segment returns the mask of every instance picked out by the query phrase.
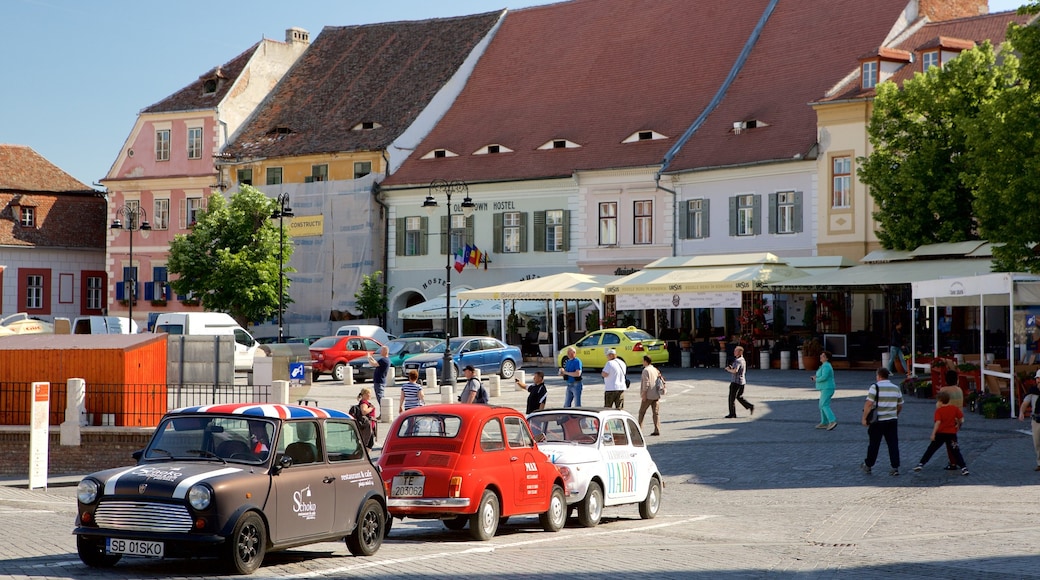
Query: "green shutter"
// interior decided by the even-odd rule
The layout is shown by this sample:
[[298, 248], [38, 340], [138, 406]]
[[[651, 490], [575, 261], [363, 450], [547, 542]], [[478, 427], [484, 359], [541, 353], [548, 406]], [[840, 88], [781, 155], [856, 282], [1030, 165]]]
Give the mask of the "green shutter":
[[753, 235], [761, 235], [762, 215], [762, 195], [753, 195]]
[[528, 234], [527, 227], [528, 225], [527, 212], [520, 212], [520, 223], [519, 230], [520, 234], [519, 243], [519, 252], [528, 252]]
[[448, 216], [441, 216], [440, 251], [441, 255], [447, 255], [450, 250], [450, 242], [449, 221]]
[[770, 234], [776, 234], [778, 230], [778, 197], [777, 193], [769, 193], [768, 203], [770, 214], [768, 228]]
[[569, 241], [570, 241], [570, 210], [563, 210], [563, 214], [562, 218], [563, 222], [562, 227], [563, 234], [562, 249], [564, 251], [569, 251], [570, 247]]
[[545, 252], [545, 247], [546, 228], [545, 221], [545, 211], [536, 211], [534, 214], [534, 230], [533, 251], [538, 252]]
[[503, 252], [504, 240], [503, 230], [504, 226], [504, 213], [495, 213], [493, 216], [493, 252], [500, 254]]
[[729, 197], [729, 235], [733, 237], [737, 236], [738, 205], [738, 196]]
[[687, 200], [679, 203], [677, 211], [678, 211], [678, 226], [677, 239], [689, 239], [689, 212], [690, 202]]
[[795, 233], [799, 233], [803, 231], [803, 218], [802, 211], [803, 213], [802, 200], [802, 192], [796, 191], [794, 194], [794, 203], [792, 223], [792, 229]]
[[429, 229], [429, 218], [423, 215], [420, 219], [419, 248], [419, 255], [428, 255], [429, 251], [428, 249]]
[[702, 199], [702, 214], [703, 218], [702, 227], [702, 238], [708, 238], [710, 235], [710, 231], [709, 227], [710, 223], [710, 199]]
[[395, 256], [403, 256], [407, 254], [406, 241], [406, 222], [407, 218], [396, 218], [396, 245]]

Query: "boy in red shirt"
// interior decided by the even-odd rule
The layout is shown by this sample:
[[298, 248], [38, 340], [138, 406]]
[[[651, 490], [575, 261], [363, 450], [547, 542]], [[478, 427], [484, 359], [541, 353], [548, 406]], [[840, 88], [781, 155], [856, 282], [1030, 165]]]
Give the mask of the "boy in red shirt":
[[964, 415], [959, 406], [951, 405], [949, 393], [941, 391], [938, 395], [937, 409], [934, 414], [934, 424], [931, 436], [931, 442], [924, 453], [918, 465], [914, 468], [914, 472], [919, 472], [937, 450], [944, 444], [954, 464], [960, 467], [962, 475], [969, 475], [969, 471], [966, 465], [958, 445], [957, 433], [964, 420]]

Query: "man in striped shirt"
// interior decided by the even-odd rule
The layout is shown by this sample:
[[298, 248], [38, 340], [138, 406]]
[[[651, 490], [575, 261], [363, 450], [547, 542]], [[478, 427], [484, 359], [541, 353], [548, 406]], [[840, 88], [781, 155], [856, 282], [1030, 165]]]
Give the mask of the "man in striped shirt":
[[[889, 380], [890, 373], [887, 368], [881, 367], [876, 372], [877, 382], [870, 386], [863, 410], [862, 424], [868, 427], [869, 440], [866, 460], [861, 465], [861, 469], [869, 475], [877, 459], [882, 438], [887, 444], [891, 468], [889, 474], [893, 476], [899, 475], [900, 459], [899, 453], [897, 420], [903, 405], [902, 393], [899, 387]], [[877, 408], [877, 421], [868, 423], [868, 414], [872, 408]]]

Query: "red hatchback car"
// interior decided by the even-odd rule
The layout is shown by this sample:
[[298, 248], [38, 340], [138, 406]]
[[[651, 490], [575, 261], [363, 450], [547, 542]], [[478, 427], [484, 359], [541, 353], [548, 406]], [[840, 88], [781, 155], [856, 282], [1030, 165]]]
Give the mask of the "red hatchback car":
[[350, 370], [348, 366], [350, 361], [360, 357], [365, 357], [377, 351], [383, 344], [371, 338], [356, 336], [328, 336], [312, 342], [309, 346], [312, 364], [312, 381], [317, 381], [320, 376], [325, 373], [330, 373], [336, 381], [342, 381], [346, 373]]
[[441, 519], [449, 529], [460, 530], [468, 524], [470, 535], [476, 540], [488, 540], [494, 536], [500, 523], [511, 516], [537, 514], [544, 530], [556, 532], [564, 527], [568, 511], [563, 477], [556, 466], [539, 450], [524, 416], [512, 408], [475, 404], [440, 404], [420, 407], [404, 412], [393, 422], [378, 461], [387, 491], [389, 514], [399, 518]]

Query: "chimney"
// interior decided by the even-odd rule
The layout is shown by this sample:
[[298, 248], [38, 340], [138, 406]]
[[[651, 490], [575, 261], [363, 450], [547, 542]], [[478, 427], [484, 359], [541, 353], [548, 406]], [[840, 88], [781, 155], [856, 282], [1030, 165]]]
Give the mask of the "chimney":
[[308, 44], [310, 43], [309, 32], [304, 29], [296, 27], [293, 27], [286, 29], [285, 38], [287, 44], [299, 43]]
[[942, 21], [989, 14], [989, 0], [918, 0], [919, 8], [919, 15], [927, 17], [931, 21]]

